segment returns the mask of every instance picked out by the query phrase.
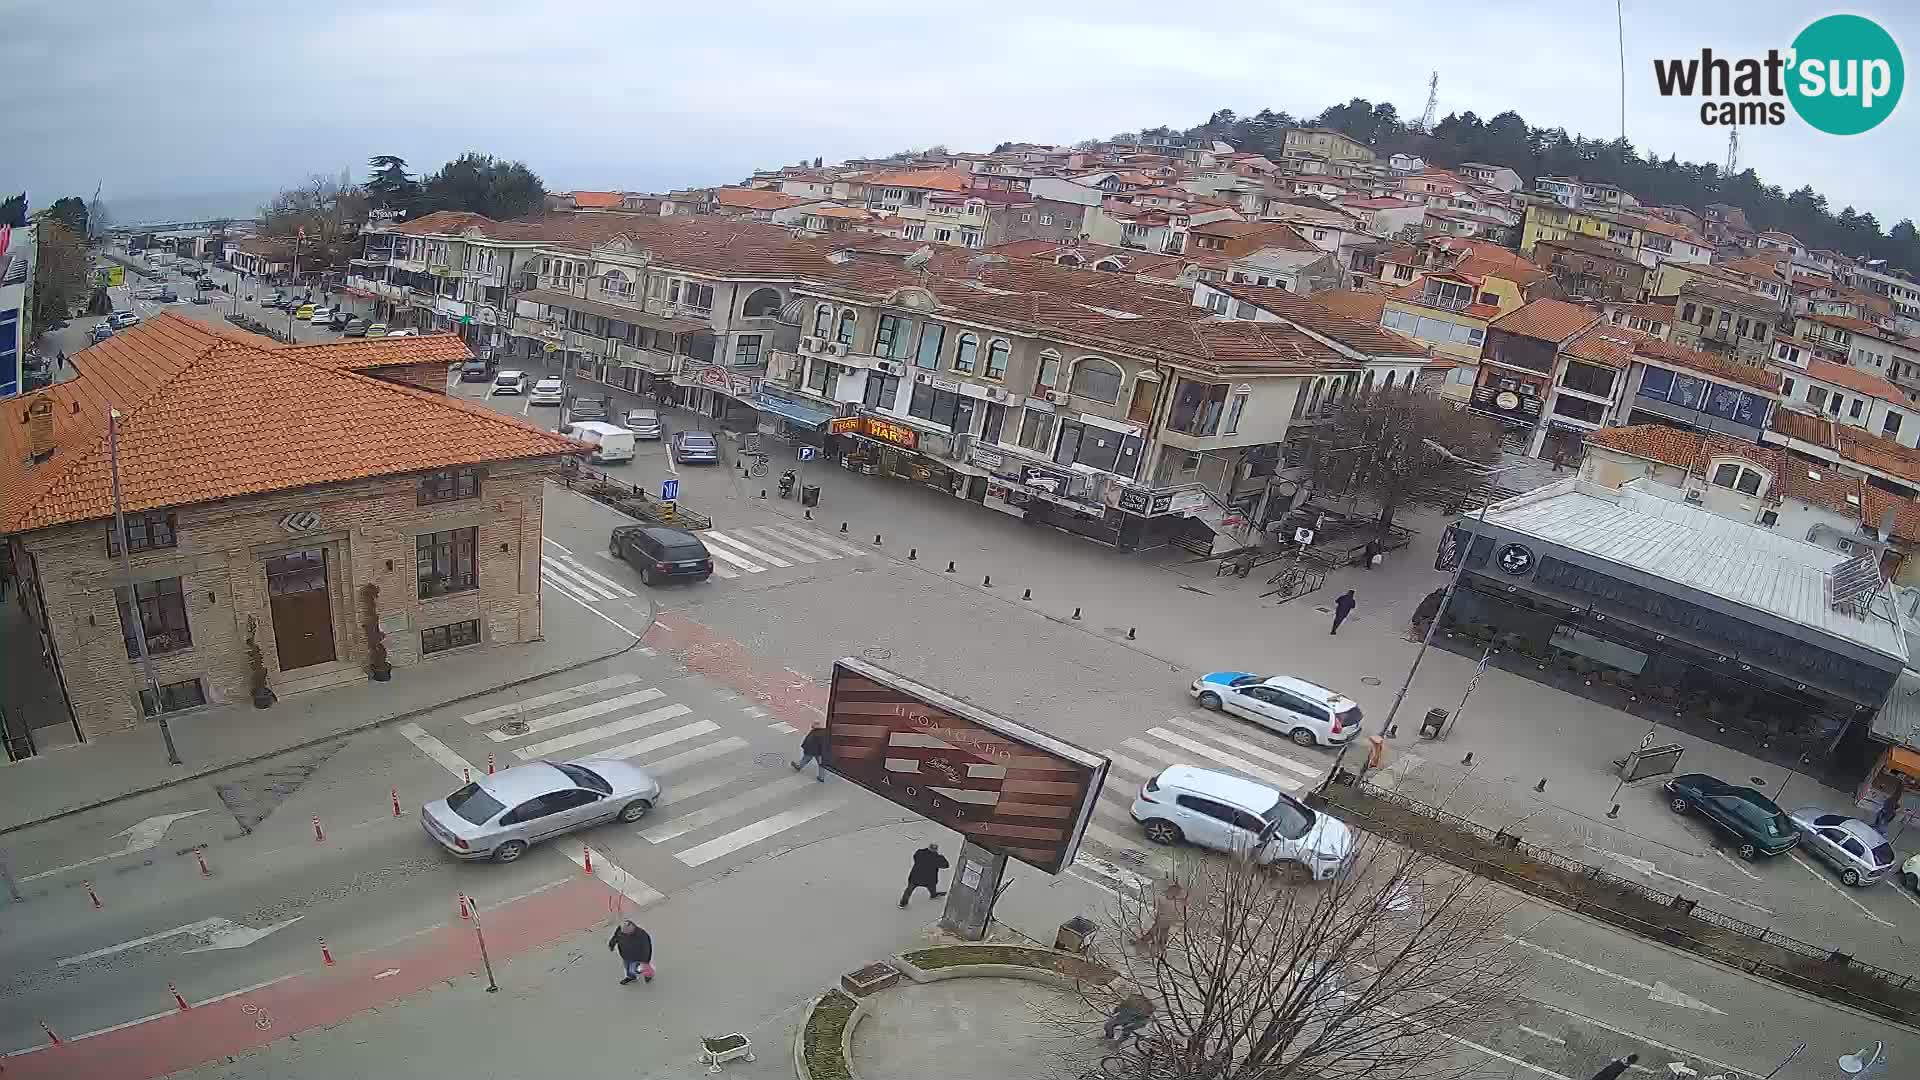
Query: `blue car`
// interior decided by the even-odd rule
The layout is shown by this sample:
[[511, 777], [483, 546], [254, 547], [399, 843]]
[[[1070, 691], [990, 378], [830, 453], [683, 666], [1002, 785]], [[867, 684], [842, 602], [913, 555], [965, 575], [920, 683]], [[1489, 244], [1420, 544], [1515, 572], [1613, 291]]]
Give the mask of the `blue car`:
[[1296, 677], [1281, 675], [1270, 676], [1225, 670], [1204, 675], [1190, 686], [1190, 693], [1204, 708], [1236, 714], [1304, 746], [1337, 745], [1351, 740], [1358, 732], [1363, 715], [1357, 702], [1333, 690]]
[[698, 463], [717, 463], [721, 460], [716, 438], [710, 433], [702, 431], [681, 431], [673, 435], [670, 448], [674, 461], [679, 464]]

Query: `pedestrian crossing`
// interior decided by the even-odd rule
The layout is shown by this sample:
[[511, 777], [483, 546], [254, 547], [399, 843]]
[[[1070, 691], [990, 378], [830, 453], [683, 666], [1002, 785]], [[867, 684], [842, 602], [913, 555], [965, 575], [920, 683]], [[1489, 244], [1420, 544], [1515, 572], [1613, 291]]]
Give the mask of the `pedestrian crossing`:
[[[784, 753], [771, 764], [755, 759], [749, 739], [731, 734], [714, 718], [698, 716], [688, 704], [668, 700], [668, 693], [629, 673], [581, 682], [511, 703], [492, 706], [461, 716], [466, 726], [478, 729], [493, 752], [516, 761], [610, 758], [628, 760], [650, 771], [663, 785], [661, 805], [635, 834], [687, 867], [698, 868], [756, 847], [847, 805], [849, 790], [816, 783], [813, 769], [798, 775], [786, 768]], [[760, 707], [729, 702], [719, 710], [738, 709], [738, 722], [766, 727], [766, 710]]]
[[634, 597], [636, 593], [617, 581], [585, 565], [567, 549], [551, 539], [543, 537], [541, 571], [544, 584], [582, 604]]
[[738, 526], [724, 530], [708, 529], [698, 533], [713, 559], [715, 576], [725, 579], [766, 572], [769, 568], [784, 568], [837, 560], [866, 553], [863, 549], [847, 541], [790, 524]]

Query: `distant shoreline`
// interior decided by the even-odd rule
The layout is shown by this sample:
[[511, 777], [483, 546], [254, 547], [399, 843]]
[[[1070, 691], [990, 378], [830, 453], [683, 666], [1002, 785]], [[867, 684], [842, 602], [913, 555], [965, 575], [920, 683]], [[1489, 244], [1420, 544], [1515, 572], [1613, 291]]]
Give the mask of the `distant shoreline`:
[[225, 218], [252, 221], [260, 207], [273, 197], [270, 192], [234, 192], [213, 194], [112, 198], [104, 199], [111, 223], [116, 227], [177, 221], [195, 221]]

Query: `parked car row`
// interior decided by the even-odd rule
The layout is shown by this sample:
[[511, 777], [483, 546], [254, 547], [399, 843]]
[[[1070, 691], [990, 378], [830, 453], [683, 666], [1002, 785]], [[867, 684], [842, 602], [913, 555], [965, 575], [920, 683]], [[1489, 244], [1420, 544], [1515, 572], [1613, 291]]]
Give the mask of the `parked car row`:
[[[1787, 812], [1753, 787], [1734, 785], [1700, 772], [1673, 776], [1661, 788], [1673, 813], [1699, 817], [1717, 833], [1731, 840], [1739, 856], [1750, 861], [1791, 851], [1798, 846], [1831, 868], [1844, 884], [1857, 887], [1872, 885], [1895, 875], [1897, 855], [1887, 837], [1870, 822], [1810, 805]], [[1920, 889], [1920, 854], [1901, 864], [1897, 879], [1908, 888]]]

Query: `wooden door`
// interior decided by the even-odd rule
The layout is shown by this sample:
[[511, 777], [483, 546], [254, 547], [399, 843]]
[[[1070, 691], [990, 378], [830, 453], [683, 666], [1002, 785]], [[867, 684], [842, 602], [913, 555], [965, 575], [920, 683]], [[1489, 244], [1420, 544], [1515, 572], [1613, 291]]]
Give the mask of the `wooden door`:
[[286, 553], [269, 560], [266, 568], [273, 625], [281, 670], [292, 670], [335, 660], [336, 656], [325, 548]]

